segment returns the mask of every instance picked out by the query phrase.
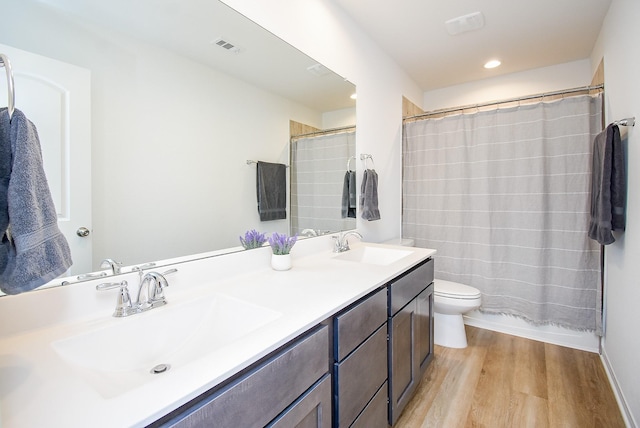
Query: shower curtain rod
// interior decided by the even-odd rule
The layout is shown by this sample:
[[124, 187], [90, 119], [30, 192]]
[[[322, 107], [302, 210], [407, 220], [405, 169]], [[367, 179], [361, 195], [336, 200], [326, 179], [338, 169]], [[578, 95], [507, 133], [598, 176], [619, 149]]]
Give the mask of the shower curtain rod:
[[407, 121], [418, 120], [426, 117], [471, 109], [476, 109], [489, 106], [516, 102], [548, 97], [595, 90], [601, 90], [605, 87], [602, 83], [597, 85], [587, 86], [544, 93], [502, 100], [491, 101], [489, 102], [469, 105], [435, 110], [404, 118], [403, 122]]
[[291, 140], [298, 139], [311, 136], [328, 135], [334, 133], [348, 132], [352, 130], [355, 131], [356, 127], [354, 126], [347, 126], [345, 127], [333, 128], [325, 130], [317, 131], [312, 132], [303, 134], [296, 135], [291, 137]]

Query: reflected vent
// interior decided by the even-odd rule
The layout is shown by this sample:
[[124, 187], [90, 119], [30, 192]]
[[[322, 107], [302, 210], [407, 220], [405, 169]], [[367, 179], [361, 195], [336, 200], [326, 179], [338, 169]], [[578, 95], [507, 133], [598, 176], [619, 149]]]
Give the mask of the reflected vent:
[[235, 53], [239, 53], [241, 51], [240, 47], [237, 46], [226, 38], [222, 37], [220, 37], [211, 42], [211, 43], [216, 45], [224, 49], [229, 52]]

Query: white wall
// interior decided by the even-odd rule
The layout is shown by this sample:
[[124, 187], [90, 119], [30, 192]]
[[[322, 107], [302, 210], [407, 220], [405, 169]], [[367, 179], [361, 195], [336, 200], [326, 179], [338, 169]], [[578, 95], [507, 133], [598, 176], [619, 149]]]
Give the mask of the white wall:
[[[423, 92], [419, 88], [358, 26], [352, 19], [330, 0], [317, 0], [297, 1], [277, 0], [259, 2], [251, 0], [223, 0], [230, 6], [355, 84], [357, 88], [357, 154], [368, 153], [372, 155], [379, 175], [379, 205], [382, 219], [378, 221], [368, 222], [358, 218], [357, 229], [370, 241], [379, 241], [397, 236], [400, 232], [401, 210], [401, 133], [402, 95], [419, 104]], [[358, 173], [362, 174], [362, 163], [358, 161]]]
[[[616, 243], [606, 247], [606, 313], [605, 324], [606, 332], [603, 347], [603, 357], [625, 403], [632, 426], [640, 426], [640, 334], [640, 311], [638, 307], [640, 303], [640, 217], [640, 168], [640, 123], [633, 128], [621, 128], [622, 136], [626, 139], [628, 168], [627, 225], [624, 234], [616, 234]], [[605, 76], [605, 111], [607, 122], [633, 116], [640, 120], [640, 52], [636, 43], [640, 38], [640, 3], [636, 0], [614, 0], [606, 17], [592, 57], [592, 62], [595, 66], [604, 56]]]
[[425, 92], [423, 106], [425, 111], [464, 106], [507, 99], [529, 95], [544, 93], [589, 85], [592, 79], [590, 59], [576, 61], [495, 77]]

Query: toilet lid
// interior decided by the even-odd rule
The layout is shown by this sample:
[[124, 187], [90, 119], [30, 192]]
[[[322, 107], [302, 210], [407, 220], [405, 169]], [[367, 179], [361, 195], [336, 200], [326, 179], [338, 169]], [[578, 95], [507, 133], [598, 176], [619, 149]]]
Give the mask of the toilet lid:
[[434, 293], [442, 297], [445, 297], [461, 299], [476, 299], [481, 297], [481, 294], [479, 290], [473, 287], [455, 282], [436, 279], [434, 282]]

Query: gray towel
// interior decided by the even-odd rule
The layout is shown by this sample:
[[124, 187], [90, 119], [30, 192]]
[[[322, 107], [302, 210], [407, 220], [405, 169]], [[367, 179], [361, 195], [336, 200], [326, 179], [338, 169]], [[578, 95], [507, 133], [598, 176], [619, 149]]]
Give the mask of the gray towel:
[[594, 143], [592, 171], [591, 214], [588, 236], [603, 245], [607, 245], [616, 242], [611, 230], [625, 229], [625, 210], [626, 184], [624, 154], [618, 125], [609, 125], [606, 129], [596, 136]]
[[282, 219], [286, 219], [286, 166], [282, 164], [263, 162], [259, 161], [257, 164], [257, 194], [258, 210], [261, 221], [266, 221]]
[[380, 219], [380, 213], [378, 207], [378, 195], [377, 191], [378, 181], [378, 176], [375, 170], [371, 169], [366, 169], [363, 174], [363, 177], [361, 185], [360, 206], [361, 217], [366, 220], [371, 221]]
[[356, 179], [356, 175], [355, 171], [348, 171], [345, 173], [344, 180], [342, 198], [342, 218], [356, 218], [356, 204], [357, 198]]
[[15, 110], [10, 124], [6, 109], [0, 109], [0, 153], [2, 157], [0, 164], [0, 231], [2, 238], [0, 249], [0, 289], [7, 294], [17, 294], [34, 289], [50, 281], [64, 273], [72, 264], [68, 243], [58, 228], [56, 211], [50, 193], [42, 164], [42, 156], [36, 128], [19, 110]]

